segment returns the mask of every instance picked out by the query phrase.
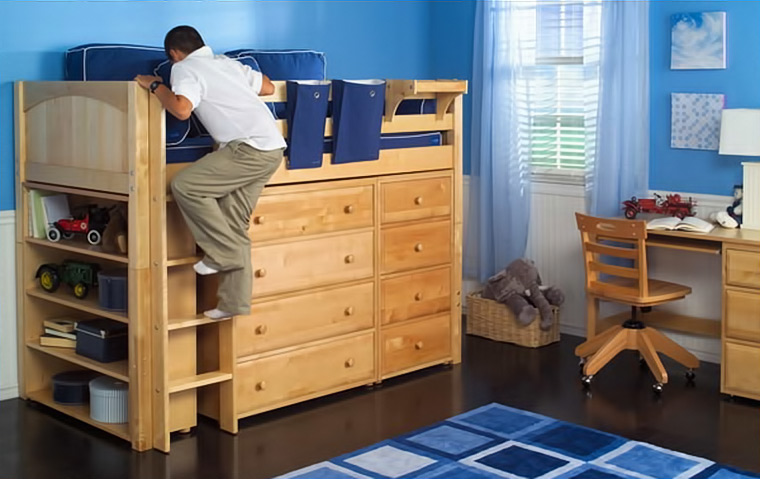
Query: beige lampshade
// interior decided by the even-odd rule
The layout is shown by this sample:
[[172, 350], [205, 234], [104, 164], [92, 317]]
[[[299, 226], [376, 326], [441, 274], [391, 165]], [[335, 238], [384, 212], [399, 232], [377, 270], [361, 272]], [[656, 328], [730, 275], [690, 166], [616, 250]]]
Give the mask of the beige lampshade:
[[724, 155], [760, 156], [760, 109], [723, 109], [722, 114], [720, 136], [719, 154]]

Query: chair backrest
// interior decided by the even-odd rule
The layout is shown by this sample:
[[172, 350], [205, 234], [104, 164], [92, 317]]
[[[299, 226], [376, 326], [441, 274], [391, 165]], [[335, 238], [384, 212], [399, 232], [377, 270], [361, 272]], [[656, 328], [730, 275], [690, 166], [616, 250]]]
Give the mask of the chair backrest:
[[[576, 213], [577, 225], [581, 235], [586, 276], [586, 289], [601, 293], [605, 292], [623, 294], [644, 298], [648, 296], [647, 266], [645, 241], [647, 237], [646, 221], [636, 220], [599, 218]], [[617, 265], [602, 262], [602, 256], [632, 261], [633, 267]]]

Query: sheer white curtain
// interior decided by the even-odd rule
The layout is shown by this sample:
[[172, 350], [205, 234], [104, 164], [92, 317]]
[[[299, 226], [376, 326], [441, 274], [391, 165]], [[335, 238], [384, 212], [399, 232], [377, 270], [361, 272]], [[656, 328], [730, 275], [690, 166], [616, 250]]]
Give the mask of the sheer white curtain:
[[645, 195], [648, 189], [649, 151], [649, 2], [629, 1], [604, 1], [602, 11], [602, 24], [598, 118], [595, 160], [587, 165], [587, 179], [586, 183], [588, 206], [591, 214], [599, 216], [620, 216], [622, 201], [631, 197]]
[[530, 211], [531, 171], [535, 168], [582, 171], [589, 156], [595, 152], [593, 136], [596, 132], [596, 111], [598, 86], [600, 1], [510, 1], [488, 0], [478, 2], [476, 17], [473, 82], [472, 163], [470, 185], [470, 204], [465, 242], [465, 272], [468, 277], [483, 281], [515, 259], [524, 255], [529, 231]]

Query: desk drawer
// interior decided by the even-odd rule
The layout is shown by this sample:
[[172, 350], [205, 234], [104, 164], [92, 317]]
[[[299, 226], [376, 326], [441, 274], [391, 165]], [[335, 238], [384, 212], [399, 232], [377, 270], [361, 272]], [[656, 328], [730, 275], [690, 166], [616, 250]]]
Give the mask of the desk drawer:
[[450, 313], [417, 322], [387, 328], [381, 332], [382, 358], [382, 375], [386, 375], [411, 369], [448, 358], [451, 350], [450, 321]]
[[[760, 341], [760, 293], [754, 293], [736, 290], [726, 289], [725, 302], [725, 312], [726, 336], [731, 338], [748, 340], [753, 341]], [[760, 368], [760, 362], [757, 367]]]
[[309, 293], [301, 295], [253, 304], [250, 316], [237, 316], [235, 327], [237, 342], [237, 356], [243, 357], [258, 353], [332, 337], [373, 327], [374, 283], [367, 283]]
[[760, 253], [755, 252], [731, 249], [727, 249], [725, 258], [726, 264], [726, 283], [732, 285], [760, 289]]
[[724, 384], [723, 392], [729, 394], [734, 394], [753, 398], [760, 399], [760, 347], [756, 346], [750, 346], [730, 341], [726, 341], [724, 345], [723, 386]]
[[451, 270], [449, 266], [431, 271], [408, 274], [403, 276], [382, 280], [381, 291], [381, 317], [382, 324], [396, 323], [415, 318], [444, 312], [450, 310], [451, 292]]
[[451, 210], [451, 179], [447, 177], [398, 181], [382, 184], [381, 189], [382, 201], [381, 218], [382, 223], [414, 220], [449, 215]]
[[254, 274], [253, 289], [253, 297], [257, 298], [267, 294], [299, 290], [312, 287], [368, 278], [373, 275], [373, 231], [336, 235], [315, 239], [264, 246], [253, 246], [252, 251], [252, 261]]
[[362, 186], [281, 194], [264, 195], [260, 197], [252, 218], [249, 234], [253, 242], [288, 237], [292, 237], [373, 226], [373, 186]]
[[369, 332], [365, 334], [318, 345], [279, 355], [238, 363], [236, 372], [237, 382], [236, 388], [238, 413], [243, 414], [280, 403], [284, 404], [320, 393], [360, 384], [373, 382], [375, 377], [374, 354], [374, 332]]
[[429, 222], [385, 229], [381, 233], [381, 273], [387, 273], [413, 269], [447, 263], [451, 262], [451, 225], [449, 220], [443, 221]]

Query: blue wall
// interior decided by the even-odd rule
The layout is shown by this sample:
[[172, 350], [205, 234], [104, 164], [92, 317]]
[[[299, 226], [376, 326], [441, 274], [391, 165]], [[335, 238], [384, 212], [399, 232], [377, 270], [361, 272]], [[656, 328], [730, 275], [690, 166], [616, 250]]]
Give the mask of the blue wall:
[[[650, 188], [656, 190], [667, 190], [709, 194], [732, 195], [732, 185], [742, 183], [741, 157], [718, 155], [717, 151], [670, 149], [670, 93], [721, 93], [726, 95], [726, 108], [748, 107], [760, 109], [760, 1], [653, 1], [650, 5], [650, 67], [651, 109]], [[727, 70], [670, 71], [670, 14], [701, 11], [727, 11]]]
[[190, 24], [198, 28], [207, 43], [218, 52], [244, 47], [267, 48], [309, 48], [326, 52], [329, 78], [434, 78], [430, 52], [432, 3], [419, 1], [334, 2], [314, 1], [253, 2], [212, 0], [180, 1], [4, 1], [0, 3], [0, 210], [14, 209], [12, 83], [17, 80], [63, 80], [63, 53], [68, 47], [91, 42], [111, 42], [162, 45], [164, 33], [177, 24]]
[[464, 96], [464, 121], [463, 128], [464, 132], [463, 151], [464, 173], [468, 175], [470, 171], [471, 117], [472, 79], [473, 45], [476, 2], [471, 0], [436, 2], [432, 3], [431, 22], [431, 53], [433, 62], [432, 73], [435, 78], [449, 78], [466, 79], [469, 83], [468, 94]]

